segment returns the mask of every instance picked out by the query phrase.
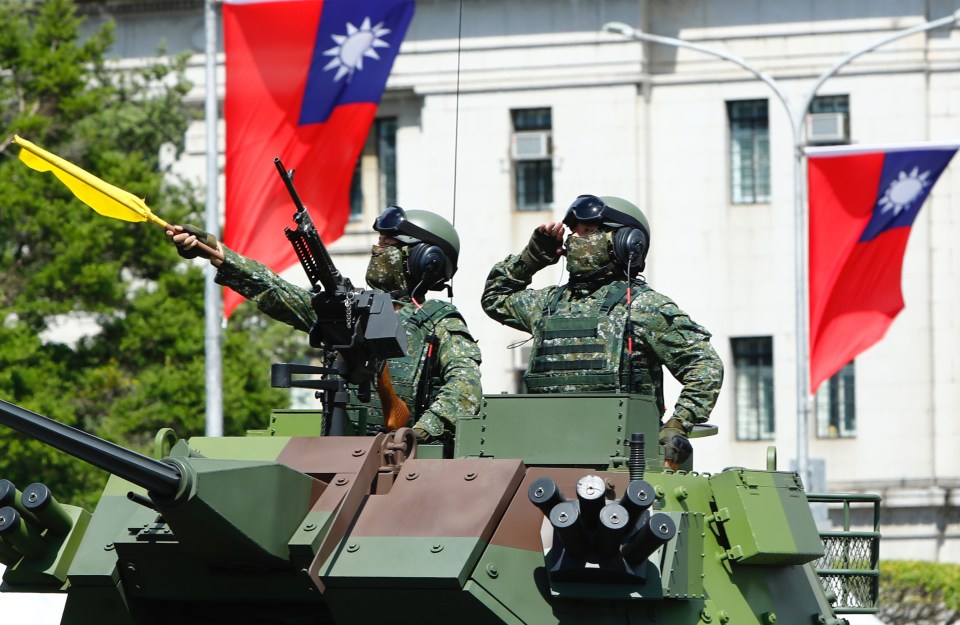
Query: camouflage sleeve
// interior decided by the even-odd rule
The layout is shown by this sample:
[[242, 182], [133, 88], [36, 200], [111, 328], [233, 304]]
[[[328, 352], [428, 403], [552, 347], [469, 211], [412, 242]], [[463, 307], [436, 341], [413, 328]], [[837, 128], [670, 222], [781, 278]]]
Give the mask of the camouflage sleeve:
[[682, 421], [687, 428], [707, 420], [717, 400], [723, 377], [723, 364], [710, 342], [711, 335], [706, 329], [699, 325], [667, 298], [651, 292], [639, 298], [633, 308], [631, 317], [635, 325], [635, 334], [639, 340], [643, 341], [683, 386], [672, 416]]
[[414, 426], [425, 430], [433, 436], [452, 435], [455, 430], [456, 417], [462, 415], [475, 415], [479, 413], [482, 393], [479, 367], [481, 360], [480, 350], [476, 342], [470, 334], [464, 321], [455, 317], [447, 317], [437, 324], [436, 331], [439, 341], [438, 360], [442, 385], [435, 399]]
[[527, 289], [536, 270], [522, 261], [520, 255], [512, 255], [493, 266], [487, 278], [481, 300], [483, 309], [489, 317], [509, 327], [530, 332], [536, 319], [542, 311], [548, 289], [542, 290]]
[[308, 290], [287, 282], [261, 263], [245, 257], [224, 247], [224, 261], [218, 269], [215, 280], [219, 284], [231, 288], [249, 300], [256, 302], [258, 309], [272, 318], [287, 324], [301, 331], [308, 332], [316, 319], [316, 314], [312, 307], [312, 295]]

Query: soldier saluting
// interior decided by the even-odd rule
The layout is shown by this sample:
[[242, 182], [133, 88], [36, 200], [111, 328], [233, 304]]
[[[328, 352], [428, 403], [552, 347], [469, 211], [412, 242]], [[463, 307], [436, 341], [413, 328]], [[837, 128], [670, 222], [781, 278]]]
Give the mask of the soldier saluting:
[[[661, 427], [660, 442], [665, 446], [666, 466], [676, 469], [693, 451], [686, 437], [694, 424], [705, 422], [716, 402], [723, 376], [723, 364], [709, 341], [711, 334], [682, 311], [672, 300], [652, 289], [641, 275], [650, 241], [650, 225], [638, 207], [620, 197], [581, 195], [570, 206], [563, 221], [537, 227], [524, 251], [495, 265], [488, 276], [481, 302], [487, 315], [501, 323], [531, 333], [533, 340], [525, 381], [529, 393], [589, 392], [630, 392], [654, 397], [661, 415], [664, 411], [662, 366], [684, 386], [672, 413]], [[538, 290], [526, 289], [536, 272], [556, 262], [565, 254], [570, 278], [567, 284]], [[563, 248], [565, 226], [571, 231]]]

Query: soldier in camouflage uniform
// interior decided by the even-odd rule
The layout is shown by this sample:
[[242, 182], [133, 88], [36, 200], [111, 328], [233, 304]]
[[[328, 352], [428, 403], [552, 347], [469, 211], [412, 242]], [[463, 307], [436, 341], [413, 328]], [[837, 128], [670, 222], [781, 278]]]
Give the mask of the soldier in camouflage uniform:
[[[672, 414], [662, 426], [660, 439], [665, 448], [668, 467], [676, 468], [689, 456], [692, 449], [686, 437], [694, 425], [706, 421], [715, 404], [723, 378], [723, 365], [709, 341], [711, 334], [695, 322], [670, 299], [652, 289], [639, 274], [644, 268], [650, 233], [649, 224], [639, 208], [624, 199], [612, 197], [580, 196], [570, 207], [563, 222], [540, 225], [521, 254], [511, 256], [492, 267], [482, 297], [483, 308], [490, 317], [506, 325], [531, 333], [533, 341], [525, 382], [530, 393], [622, 391], [653, 396], [662, 415], [664, 411], [662, 366], [684, 385]], [[537, 271], [556, 262], [565, 254], [570, 278], [568, 284], [537, 290], [527, 289]], [[563, 249], [564, 224], [572, 230]]]
[[[410, 408], [414, 431], [421, 441], [451, 444], [457, 415], [475, 415], [479, 412], [481, 397], [480, 371], [481, 353], [462, 316], [452, 304], [438, 300], [424, 300], [427, 290], [442, 290], [456, 271], [460, 239], [451, 224], [434, 213], [390, 207], [376, 219], [374, 229], [381, 234], [378, 243], [374, 245], [366, 276], [368, 287], [390, 293], [406, 332], [407, 355], [389, 360], [391, 378], [396, 393]], [[312, 305], [312, 292], [283, 280], [268, 268], [227, 248], [210, 235], [191, 226], [171, 226], [167, 232], [183, 256], [190, 258], [200, 255], [208, 258], [217, 269], [216, 282], [233, 289], [248, 299], [256, 302], [259, 310], [271, 317], [308, 333], [317, 317]], [[216, 251], [206, 255], [198, 245], [198, 239]], [[373, 405], [371, 411], [378, 415], [380, 406]]]

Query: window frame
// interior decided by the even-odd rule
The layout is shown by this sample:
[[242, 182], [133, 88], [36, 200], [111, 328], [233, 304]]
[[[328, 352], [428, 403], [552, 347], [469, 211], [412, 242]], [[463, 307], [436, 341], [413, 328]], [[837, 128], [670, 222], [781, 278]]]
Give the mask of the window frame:
[[[512, 193], [514, 210], [518, 212], [552, 211], [554, 204], [553, 157], [551, 148], [550, 158], [542, 159], [518, 159], [511, 156]], [[514, 108], [510, 110], [512, 133], [534, 131], [553, 132], [552, 107]], [[537, 187], [531, 192], [527, 191], [530, 186]]]
[[[730, 342], [734, 365], [734, 406], [735, 436], [738, 441], [763, 441], [774, 440], [776, 436], [775, 393], [774, 382], [774, 349], [772, 336], [750, 336], [746, 337], [731, 337]], [[744, 360], [756, 361], [745, 364]], [[742, 405], [745, 400], [749, 405]]]
[[[349, 192], [350, 204], [349, 222], [365, 221], [370, 218], [370, 214], [379, 214], [381, 210], [387, 206], [396, 204], [398, 183], [396, 169], [397, 161], [396, 136], [398, 121], [397, 116], [387, 116], [374, 119], [363, 148], [358, 156], [351, 180]], [[373, 158], [376, 174], [376, 197], [372, 199], [366, 197], [363, 192], [364, 188], [370, 190], [372, 181], [363, 179], [364, 164]]]
[[[851, 361], [830, 378], [822, 383], [815, 393], [813, 403], [817, 439], [852, 439], [857, 437], [856, 390], [856, 376], [855, 361]], [[826, 415], [822, 414], [826, 408]]]
[[[727, 100], [726, 105], [728, 135], [729, 183], [729, 203], [736, 205], [769, 204], [772, 196], [769, 114], [769, 99], [750, 99], [748, 100]], [[749, 112], [739, 112], [749, 106], [754, 106], [756, 110]], [[749, 166], [743, 165], [749, 160]], [[759, 111], [762, 104], [763, 112]]]

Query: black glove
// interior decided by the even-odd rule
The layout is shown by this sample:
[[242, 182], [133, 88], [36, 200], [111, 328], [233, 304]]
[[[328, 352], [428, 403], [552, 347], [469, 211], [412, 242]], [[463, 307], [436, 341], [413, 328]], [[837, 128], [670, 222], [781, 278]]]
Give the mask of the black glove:
[[679, 467], [691, 456], [693, 449], [689, 441], [687, 433], [678, 419], [670, 418], [661, 428], [659, 436], [659, 443], [664, 446], [665, 456], [665, 462], [672, 467]]
[[521, 260], [533, 269], [538, 270], [558, 262], [560, 257], [557, 251], [561, 244], [553, 235], [543, 232], [538, 227], [534, 232], [527, 246], [521, 254]]
[[[188, 224], [182, 225], [185, 233], [196, 236], [199, 242], [215, 250], [217, 249], [217, 239], [211, 234], [195, 226]], [[178, 254], [182, 257], [188, 259], [199, 257], [210, 259], [210, 254], [198, 246], [188, 249], [181, 246], [177, 245]]]

